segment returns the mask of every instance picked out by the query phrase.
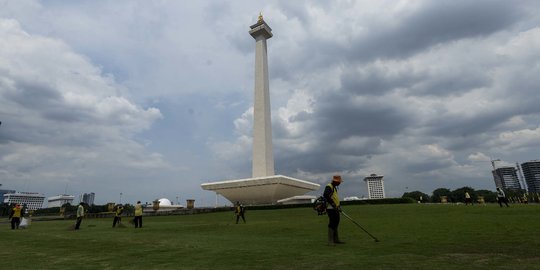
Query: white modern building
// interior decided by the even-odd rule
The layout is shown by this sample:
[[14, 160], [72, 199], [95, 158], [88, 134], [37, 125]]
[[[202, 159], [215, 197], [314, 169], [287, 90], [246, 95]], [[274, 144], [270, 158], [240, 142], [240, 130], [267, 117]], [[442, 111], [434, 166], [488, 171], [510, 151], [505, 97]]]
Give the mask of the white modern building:
[[48, 202], [48, 206], [46, 206], [50, 208], [53, 207], [60, 207], [65, 204], [67, 203], [72, 204], [75, 196], [63, 194], [64, 195], [60, 195], [49, 197], [47, 198]]
[[4, 194], [13, 193], [17, 192], [14, 190], [4, 190], [0, 189], [0, 203], [4, 202]]
[[382, 175], [371, 174], [371, 175], [364, 178], [365, 183], [366, 182], [368, 190], [368, 195], [369, 199], [381, 199], [385, 198], [384, 184]]
[[528, 189], [528, 192], [533, 193], [535, 193], [540, 192], [540, 161], [536, 160], [531, 160], [533, 161], [526, 162], [521, 164], [521, 166]]
[[494, 178], [495, 186], [503, 189], [520, 190], [521, 188], [518, 177], [516, 168], [512, 167], [500, 167], [492, 171], [492, 172]]
[[45, 197], [44, 195], [38, 193], [28, 192], [18, 192], [14, 193], [8, 193], [4, 194], [4, 203], [13, 204], [13, 203], [17, 203], [22, 205], [26, 205], [27, 209], [30, 210], [34, 210], [43, 208], [43, 205]]
[[205, 190], [213, 191], [221, 195], [233, 203], [238, 201], [248, 205], [273, 204], [280, 200], [291, 197], [305, 194], [318, 189], [321, 185], [281, 175], [275, 175], [272, 145], [271, 114], [269, 87], [268, 65], [267, 50], [267, 40], [273, 36], [272, 30], [260, 15], [257, 23], [251, 26], [249, 33], [255, 40], [255, 74], [254, 97], [253, 134], [252, 165], [252, 178], [222, 181], [202, 184], [201, 187]]
[[305, 204], [314, 203], [316, 199], [316, 196], [308, 195], [301, 195], [299, 196], [295, 196], [277, 201], [278, 204], [288, 205], [293, 204]]

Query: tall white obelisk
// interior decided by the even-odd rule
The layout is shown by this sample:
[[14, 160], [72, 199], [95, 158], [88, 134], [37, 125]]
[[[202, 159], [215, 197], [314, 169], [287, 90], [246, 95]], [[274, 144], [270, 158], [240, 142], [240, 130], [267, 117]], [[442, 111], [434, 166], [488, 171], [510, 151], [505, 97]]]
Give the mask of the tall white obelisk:
[[202, 189], [213, 191], [223, 196], [233, 203], [240, 202], [249, 205], [253, 205], [274, 204], [283, 199], [301, 195], [319, 189], [320, 185], [318, 184], [281, 175], [275, 175], [272, 145], [271, 119], [267, 51], [267, 47], [266, 40], [272, 37], [271, 29], [264, 21], [260, 14], [257, 23], [251, 26], [250, 35], [256, 40], [255, 61], [254, 111], [253, 129], [252, 178], [229, 180], [205, 183], [201, 184]]
[[254, 97], [253, 141], [252, 158], [252, 177], [262, 177], [275, 175], [272, 145], [271, 112], [269, 90], [268, 62], [267, 53], [267, 44], [266, 40], [272, 37], [271, 29], [263, 19], [262, 15], [259, 15], [257, 23], [251, 26], [250, 35], [256, 40], [255, 61], [255, 74]]

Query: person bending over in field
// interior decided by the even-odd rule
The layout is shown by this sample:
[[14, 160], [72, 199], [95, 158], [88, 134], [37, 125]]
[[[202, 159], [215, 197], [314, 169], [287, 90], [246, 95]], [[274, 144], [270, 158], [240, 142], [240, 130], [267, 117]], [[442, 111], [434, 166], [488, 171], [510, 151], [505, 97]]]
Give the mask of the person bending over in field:
[[340, 205], [340, 200], [338, 195], [337, 188], [342, 182], [341, 175], [335, 175], [330, 183], [326, 186], [324, 191], [323, 196], [328, 203], [327, 214], [329, 218], [328, 231], [328, 245], [343, 244], [344, 242], [340, 241], [338, 231], [338, 227], [340, 220], [340, 214], [341, 210]]
[[503, 208], [502, 203], [504, 203], [508, 208], [509, 206], [507, 202], [507, 199], [504, 192], [501, 188], [497, 187], [497, 200], [501, 208], [502, 206]]
[[117, 223], [119, 224], [121, 221], [121, 216], [123, 212], [123, 207], [122, 205], [118, 205], [115, 212], [115, 216], [114, 218], [112, 227], [115, 228]]
[[18, 229], [21, 221], [22, 213], [22, 209], [20, 205], [21, 204], [16, 204], [11, 210], [9, 217], [11, 220], [11, 230]]
[[245, 216], [244, 217], [245, 211], [245, 209], [243, 205], [238, 201], [237, 201], [235, 206], [236, 224], [238, 224], [240, 217], [241, 217], [244, 223], [246, 223]]

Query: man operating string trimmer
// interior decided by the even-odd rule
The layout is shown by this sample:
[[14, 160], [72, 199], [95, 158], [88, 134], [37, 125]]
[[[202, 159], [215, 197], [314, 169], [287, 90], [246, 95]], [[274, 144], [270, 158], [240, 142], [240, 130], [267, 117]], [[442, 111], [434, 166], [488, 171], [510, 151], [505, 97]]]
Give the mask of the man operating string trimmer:
[[337, 191], [337, 187], [342, 183], [342, 179], [340, 175], [334, 175], [332, 181], [325, 188], [323, 195], [327, 202], [328, 203], [326, 211], [329, 218], [328, 231], [328, 245], [343, 244], [344, 242], [340, 241], [338, 231], [338, 227], [340, 220], [340, 201], [339, 196]]
[[337, 190], [337, 186], [338, 186], [342, 183], [342, 179], [340, 175], [334, 175], [332, 181], [325, 188], [323, 195], [324, 198], [327, 203], [326, 206], [326, 212], [329, 218], [328, 231], [328, 245], [343, 244], [344, 242], [339, 239], [338, 227], [340, 220], [340, 214], [342, 214], [360, 228], [372, 238], [376, 242], [380, 241], [374, 236], [366, 230], [359, 224], [344, 212], [341, 209], [340, 205], [340, 201]]

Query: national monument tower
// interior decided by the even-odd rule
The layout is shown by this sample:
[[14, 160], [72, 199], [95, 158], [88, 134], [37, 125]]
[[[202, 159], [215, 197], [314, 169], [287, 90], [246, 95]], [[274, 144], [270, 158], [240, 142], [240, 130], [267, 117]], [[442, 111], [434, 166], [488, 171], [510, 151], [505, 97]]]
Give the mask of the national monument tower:
[[306, 181], [293, 178], [281, 175], [275, 175], [274, 162], [272, 146], [271, 115], [268, 68], [267, 45], [267, 40], [272, 37], [272, 30], [264, 20], [261, 13], [256, 23], [250, 27], [249, 33], [255, 40], [255, 69], [253, 131], [252, 168], [252, 178], [205, 183], [200, 186], [204, 189], [214, 191], [223, 196], [233, 203], [237, 201], [250, 205], [270, 204], [274, 204], [279, 200], [303, 194], [318, 189], [320, 185]]
[[272, 147], [271, 114], [269, 90], [268, 62], [267, 53], [267, 44], [266, 40], [272, 37], [271, 29], [264, 21], [260, 14], [257, 23], [251, 26], [249, 33], [256, 41], [255, 50], [255, 74], [254, 97], [253, 132], [252, 167], [252, 177], [260, 177], [274, 175], [274, 163]]

